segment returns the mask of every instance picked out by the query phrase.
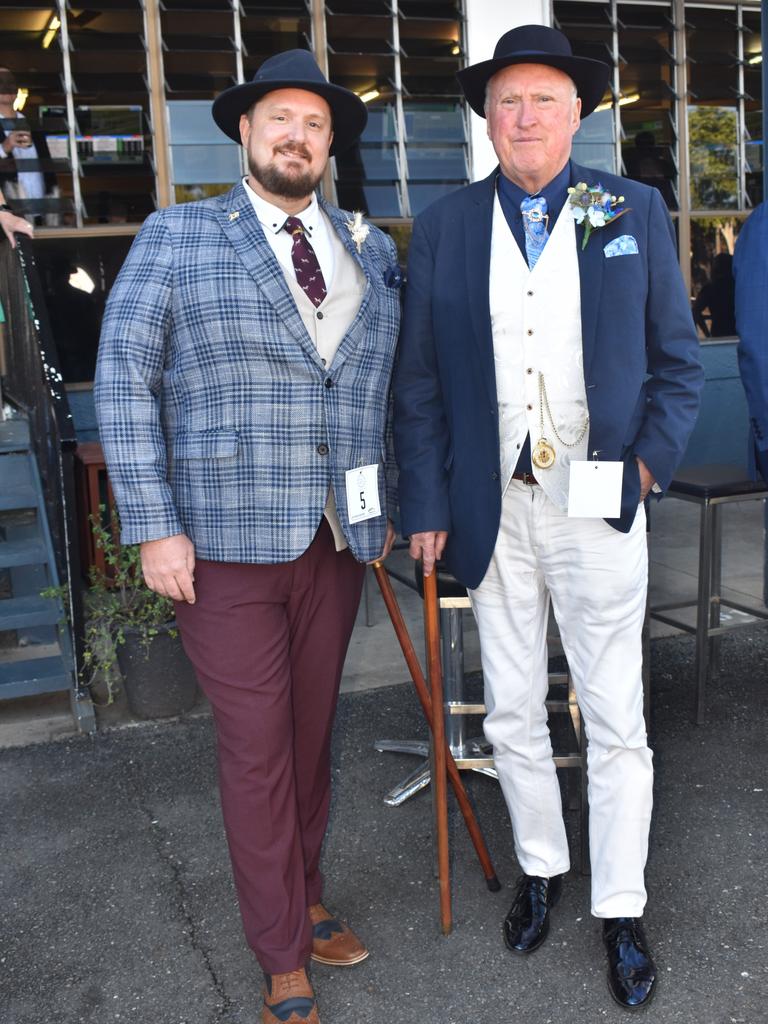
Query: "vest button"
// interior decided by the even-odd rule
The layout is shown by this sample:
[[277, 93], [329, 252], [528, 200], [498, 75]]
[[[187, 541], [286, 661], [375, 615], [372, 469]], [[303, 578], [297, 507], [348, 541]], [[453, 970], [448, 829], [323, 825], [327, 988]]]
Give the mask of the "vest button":
[[532, 336], [534, 333], [533, 329], [528, 329], [527, 332], [526, 332], [528, 336]]
[[317, 446], [316, 450], [318, 454], [323, 455], [327, 455], [329, 451], [328, 445], [322, 443]]
[[316, 315], [318, 320], [322, 320], [324, 316], [324, 315], [321, 311], [317, 311], [317, 313]]
[[526, 293], [528, 297], [532, 297], [533, 295], [534, 294], [532, 290], [528, 290], [527, 293]]
[[526, 369], [526, 373], [528, 374], [532, 374], [533, 372], [533, 368], [530, 367]]
[[326, 378], [324, 382], [326, 388], [329, 389], [333, 387], [333, 380], [330, 378]]
[[530, 411], [533, 407], [531, 404], [527, 404], [526, 408]]

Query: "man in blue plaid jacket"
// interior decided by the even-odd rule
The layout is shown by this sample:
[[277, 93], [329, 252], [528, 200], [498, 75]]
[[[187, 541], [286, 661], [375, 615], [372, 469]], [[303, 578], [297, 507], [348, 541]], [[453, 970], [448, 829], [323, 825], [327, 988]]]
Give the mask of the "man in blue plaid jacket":
[[246, 148], [250, 173], [225, 196], [159, 210], [143, 224], [110, 296], [100, 346], [95, 394], [102, 440], [122, 523], [122, 541], [140, 544], [145, 578], [151, 588], [174, 599], [182, 639], [213, 710], [217, 732], [222, 806], [245, 933], [266, 975], [262, 1024], [318, 1022], [316, 1001], [305, 970], [309, 958], [339, 967], [359, 962], [369, 954], [357, 936], [323, 907], [319, 862], [330, 802], [330, 738], [340, 679], [367, 562], [387, 555], [394, 536], [390, 521], [396, 502], [394, 461], [387, 454], [389, 387], [400, 317], [400, 273], [392, 240], [360, 218], [338, 210], [314, 195], [330, 155], [353, 144], [366, 126], [366, 108], [356, 95], [327, 81], [309, 53], [295, 49], [268, 59], [251, 82], [225, 91], [213, 104], [218, 127]]

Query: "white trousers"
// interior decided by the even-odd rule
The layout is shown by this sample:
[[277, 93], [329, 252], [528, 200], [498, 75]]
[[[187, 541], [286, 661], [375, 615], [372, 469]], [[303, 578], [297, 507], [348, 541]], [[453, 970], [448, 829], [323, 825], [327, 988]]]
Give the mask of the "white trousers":
[[525, 874], [549, 877], [569, 870], [569, 856], [545, 707], [548, 685], [546, 636], [550, 597], [588, 736], [588, 786], [592, 880], [592, 912], [596, 917], [641, 916], [646, 900], [644, 877], [652, 803], [652, 754], [648, 747], [643, 712], [641, 636], [647, 589], [646, 511], [641, 505], [629, 534], [621, 534], [599, 519], [570, 519], [550, 502], [540, 487], [512, 480], [503, 498], [500, 528], [491, 563], [479, 588], [469, 591], [479, 630], [487, 712], [484, 725], [511, 818], [518, 861]]

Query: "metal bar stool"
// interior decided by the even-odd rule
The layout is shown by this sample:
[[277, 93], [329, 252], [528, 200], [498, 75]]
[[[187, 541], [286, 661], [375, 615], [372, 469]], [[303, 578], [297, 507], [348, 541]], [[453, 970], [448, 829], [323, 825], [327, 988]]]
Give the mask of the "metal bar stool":
[[[765, 482], [749, 480], [744, 468], [731, 465], [711, 464], [680, 471], [667, 490], [667, 496], [698, 504], [700, 508], [700, 525], [697, 599], [660, 604], [650, 609], [650, 617], [696, 636], [695, 676], [696, 682], [695, 711], [697, 725], [705, 724], [705, 689], [719, 674], [720, 637], [735, 629], [768, 625], [768, 612], [765, 608], [728, 600], [721, 595], [722, 577], [722, 524], [720, 514], [720, 505], [768, 498], [768, 486]], [[695, 627], [668, 613], [678, 609], [697, 607]], [[723, 622], [720, 613], [723, 606], [755, 618], [749, 620]]]
[[[465, 588], [438, 563], [437, 575], [446, 738], [458, 769], [475, 771], [493, 778], [498, 778], [488, 743], [482, 735], [472, 736], [469, 727], [469, 717], [484, 715], [486, 710], [484, 703], [468, 701], [466, 694], [462, 614], [471, 605]], [[550, 693], [546, 705], [550, 713], [568, 714], [573, 734], [573, 750], [555, 755], [554, 760], [557, 768], [578, 769], [580, 773], [573, 803], [580, 814], [580, 865], [583, 873], [589, 873], [586, 737], [570, 674], [566, 672], [549, 673]], [[428, 740], [383, 740], [375, 741], [375, 749], [381, 752], [394, 752], [415, 755], [425, 759], [385, 796], [384, 801], [388, 806], [397, 806], [429, 785], [431, 779], [430, 744]], [[387, 569], [388, 574], [409, 588], [418, 590], [423, 598], [423, 581], [420, 564], [415, 564], [415, 579]]]

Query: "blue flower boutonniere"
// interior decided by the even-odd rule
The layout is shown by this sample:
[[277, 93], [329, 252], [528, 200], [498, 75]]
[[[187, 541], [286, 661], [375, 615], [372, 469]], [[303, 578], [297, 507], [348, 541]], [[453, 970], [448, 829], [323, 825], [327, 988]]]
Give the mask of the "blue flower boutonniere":
[[593, 230], [608, 225], [631, 210], [616, 204], [624, 203], [624, 196], [616, 197], [602, 187], [599, 183], [595, 186], [588, 186], [583, 182], [579, 182], [576, 186], [568, 188], [569, 197], [568, 202], [569, 208], [577, 224], [584, 224], [584, 235], [582, 243], [582, 251], [585, 247]]

